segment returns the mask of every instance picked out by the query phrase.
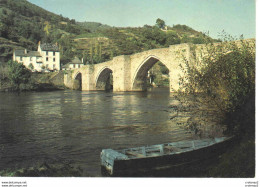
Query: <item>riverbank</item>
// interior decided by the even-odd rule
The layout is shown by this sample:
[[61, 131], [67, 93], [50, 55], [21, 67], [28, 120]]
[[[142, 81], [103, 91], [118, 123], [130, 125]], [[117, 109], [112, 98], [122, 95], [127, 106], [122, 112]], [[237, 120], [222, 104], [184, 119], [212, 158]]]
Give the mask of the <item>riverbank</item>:
[[38, 164], [35, 166], [27, 168], [13, 169], [9, 169], [1, 171], [0, 172], [0, 176], [5, 177], [82, 177], [84, 173], [81, 167], [74, 167], [69, 164], [62, 163], [58, 164], [49, 164], [45, 162], [41, 164]]
[[[255, 176], [255, 96], [253, 95], [249, 96], [245, 103], [238, 108], [233, 112], [221, 114], [221, 113], [217, 106], [210, 100], [200, 99], [202, 98], [206, 98], [205, 95], [191, 95], [188, 100], [188, 95], [179, 95], [175, 98], [183, 103], [177, 107], [175, 106], [170, 106], [172, 115], [171, 120], [178, 124], [183, 128], [192, 130], [193, 132], [201, 137], [205, 136], [205, 130], [203, 130], [209, 126], [209, 121], [205, 119], [205, 115], [212, 121], [220, 125], [218, 129], [214, 128], [206, 136], [213, 137], [221, 135], [217, 131], [222, 131], [227, 136], [236, 136], [237, 141], [233, 144], [235, 145], [229, 149], [224, 153], [204, 166], [203, 172], [191, 174], [187, 177], [209, 177], [236, 178], [241, 177], [246, 178]], [[185, 113], [182, 115], [192, 116], [184, 122], [178, 119], [181, 111]], [[189, 101], [193, 99], [193, 103]], [[199, 166], [200, 169], [203, 166]]]
[[38, 92], [45, 91], [50, 91], [63, 90], [65, 89], [64, 82], [64, 75], [62, 71], [58, 71], [60, 72], [39, 73], [37, 72], [31, 73], [31, 76], [28, 82], [24, 84], [20, 84], [19, 87], [15, 86], [12, 85], [10, 80], [6, 77], [2, 78], [0, 84], [0, 92], [8, 92], [27, 91], [40, 91]]
[[208, 171], [205, 177], [211, 177], [232, 178], [254, 178], [255, 176], [255, 141], [249, 138], [245, 137], [233, 147], [225, 153], [221, 155], [218, 161], [208, 168]]
[[[198, 163], [198, 165], [192, 165], [192, 167], [184, 169], [177, 171], [173, 169], [162, 170], [150, 172], [136, 174], [129, 177], [203, 177], [226, 178], [255, 178], [255, 150], [254, 152], [255, 145], [254, 141], [243, 139], [225, 153], [216, 158], [211, 158], [202, 162]], [[37, 164], [33, 167], [14, 169], [9, 169], [0, 171], [0, 176], [5, 177], [67, 177], [95, 177], [90, 175], [80, 167], [74, 167], [67, 163], [49, 164], [45, 162], [41, 164]]]

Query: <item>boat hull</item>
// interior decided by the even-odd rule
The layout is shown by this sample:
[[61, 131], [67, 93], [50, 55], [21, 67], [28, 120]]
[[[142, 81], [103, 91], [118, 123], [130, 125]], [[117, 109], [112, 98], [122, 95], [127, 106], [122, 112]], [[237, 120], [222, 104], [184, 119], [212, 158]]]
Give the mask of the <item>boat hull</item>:
[[[163, 155], [159, 156], [138, 158], [132, 159], [128, 159], [124, 160], [124, 159], [119, 160], [115, 159], [112, 167], [108, 167], [101, 163], [101, 168], [103, 175], [114, 176], [141, 176], [146, 174], [149, 175], [153, 175], [150, 173], [155, 173], [159, 171], [168, 170], [175, 171], [175, 175], [177, 176], [182, 173], [193, 173], [189, 170], [193, 170], [195, 167], [200, 168], [200, 163], [205, 163], [205, 161], [215, 158], [229, 149], [229, 147], [233, 144], [234, 140], [233, 138], [228, 139], [228, 140], [214, 144], [210, 146], [190, 151], [175, 154]], [[171, 174], [174, 175], [174, 173]]]

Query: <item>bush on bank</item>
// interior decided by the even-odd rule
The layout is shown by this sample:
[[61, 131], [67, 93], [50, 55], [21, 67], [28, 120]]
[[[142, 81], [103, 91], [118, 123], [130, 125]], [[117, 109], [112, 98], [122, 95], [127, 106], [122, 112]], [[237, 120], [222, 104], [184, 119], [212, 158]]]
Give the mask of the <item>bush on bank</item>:
[[28, 84], [31, 76], [31, 72], [21, 63], [19, 63], [15, 61], [10, 60], [9, 62], [8, 60], [8, 77], [10, 81], [12, 86], [16, 89], [19, 90], [21, 85], [22, 88], [26, 88], [26, 84]]
[[44, 73], [32, 72], [23, 65], [23, 64], [13, 61], [9, 60], [8, 63], [4, 63], [0, 64], [0, 91], [48, 91], [64, 89], [63, 85], [60, 83], [58, 84], [51, 81], [52, 78], [54, 73]]
[[[208, 55], [202, 58], [198, 53], [194, 53], [193, 58], [190, 60], [185, 59], [185, 65], [183, 68], [184, 75], [181, 79], [181, 89], [185, 90], [188, 93], [193, 94], [196, 92], [201, 92], [205, 93], [209, 104], [213, 104], [225, 115], [225, 119], [223, 121], [227, 127], [228, 132], [234, 134], [254, 133], [254, 129], [250, 126], [254, 124], [254, 110], [255, 92], [255, 42], [242, 40], [238, 41], [233, 41], [227, 40], [217, 44], [210, 43], [206, 45], [206, 52]], [[244, 118], [250, 118], [244, 124], [240, 121], [245, 121]]]
[[[181, 67], [184, 74], [181, 79], [181, 89], [186, 91], [186, 93], [196, 95], [195, 92], [202, 92], [206, 96], [207, 104], [216, 106], [224, 117], [222, 122], [226, 127], [226, 134], [231, 135], [236, 135], [240, 140], [236, 145], [221, 156], [218, 163], [213, 165], [208, 171], [208, 176], [213, 177], [254, 177], [255, 173], [255, 40], [246, 40], [234, 41], [231, 37], [226, 37], [223, 42], [216, 44], [210, 43], [206, 45], [206, 50], [195, 53], [196, 49], [195, 48], [193, 56], [190, 60], [184, 59], [185, 65]], [[201, 54], [206, 51], [208, 55], [202, 58]]]

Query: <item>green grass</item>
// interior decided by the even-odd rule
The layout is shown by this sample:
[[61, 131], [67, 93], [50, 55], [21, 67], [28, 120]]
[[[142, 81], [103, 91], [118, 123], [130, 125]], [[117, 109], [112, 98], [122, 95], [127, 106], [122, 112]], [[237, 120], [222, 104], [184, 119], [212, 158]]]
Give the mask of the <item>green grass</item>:
[[209, 169], [209, 173], [208, 176], [211, 177], [227, 177], [246, 178], [250, 177], [251, 178], [255, 177], [255, 144], [254, 140], [249, 140], [251, 139], [244, 138], [244, 139], [221, 156], [218, 163]]
[[75, 39], [86, 38], [90, 38], [101, 37], [105, 37], [103, 33], [82, 33], [84, 34], [77, 35], [75, 38]]

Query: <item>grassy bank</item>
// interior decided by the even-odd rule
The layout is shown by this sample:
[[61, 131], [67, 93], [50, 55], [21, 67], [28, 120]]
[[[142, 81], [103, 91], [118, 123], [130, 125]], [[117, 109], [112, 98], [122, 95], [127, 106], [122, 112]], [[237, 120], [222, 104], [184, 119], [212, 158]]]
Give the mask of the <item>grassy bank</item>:
[[241, 178], [254, 178], [255, 176], [255, 142], [247, 137], [245, 137], [233, 147], [224, 154], [220, 156], [218, 162], [209, 167], [208, 172], [206, 176], [208, 177]]

